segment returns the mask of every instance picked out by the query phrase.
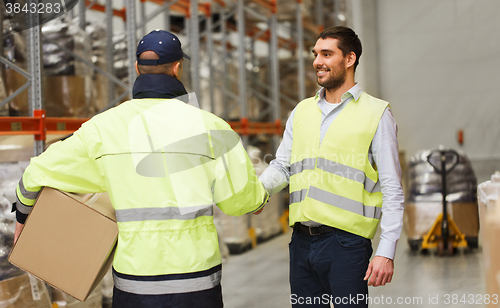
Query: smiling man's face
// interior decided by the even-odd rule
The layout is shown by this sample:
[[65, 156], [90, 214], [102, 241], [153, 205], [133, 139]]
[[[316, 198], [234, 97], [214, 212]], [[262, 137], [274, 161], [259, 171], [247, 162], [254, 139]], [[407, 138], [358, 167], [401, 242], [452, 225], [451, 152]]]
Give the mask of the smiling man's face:
[[337, 45], [338, 39], [328, 38], [326, 39], [318, 39], [314, 48], [312, 51], [315, 57], [313, 64], [316, 71], [318, 84], [330, 91], [334, 90], [342, 86], [345, 82], [347, 69], [346, 64], [346, 58], [343, 54], [341, 49], [339, 49]]

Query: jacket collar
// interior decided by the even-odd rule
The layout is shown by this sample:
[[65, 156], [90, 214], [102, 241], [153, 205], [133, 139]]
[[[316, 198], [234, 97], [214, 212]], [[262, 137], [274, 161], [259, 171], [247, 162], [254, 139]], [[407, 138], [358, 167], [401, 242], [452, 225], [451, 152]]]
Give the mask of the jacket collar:
[[187, 94], [187, 92], [182, 83], [177, 79], [171, 76], [163, 74], [143, 74], [139, 75], [135, 81], [133, 88], [133, 99], [150, 98], [163, 98], [168, 99], [179, 98]]

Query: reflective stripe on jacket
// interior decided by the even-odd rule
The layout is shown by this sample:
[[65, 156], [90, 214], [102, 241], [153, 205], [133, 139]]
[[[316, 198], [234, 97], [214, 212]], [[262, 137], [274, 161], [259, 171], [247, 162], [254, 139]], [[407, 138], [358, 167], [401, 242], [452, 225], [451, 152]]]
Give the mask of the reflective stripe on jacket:
[[297, 222], [311, 220], [334, 227], [371, 239], [374, 235], [381, 215], [382, 197], [378, 173], [369, 160], [369, 149], [380, 119], [388, 103], [363, 93], [357, 101], [352, 100], [344, 108], [329, 128], [320, 146], [320, 129], [322, 113], [317, 104], [317, 98], [310, 98], [303, 101], [296, 108], [293, 124], [293, 140], [290, 171], [290, 226]]
[[[119, 231], [118, 243], [113, 264], [114, 271], [132, 277], [153, 277], [150, 282], [144, 283], [137, 279], [118, 279], [117, 288], [134, 289], [138, 292], [176, 292], [171, 282], [162, 281], [163, 277], [180, 276], [207, 271], [221, 265], [216, 229], [213, 223], [213, 202], [227, 214], [237, 216], [259, 210], [267, 200], [267, 193], [255, 174], [253, 166], [237, 135], [226, 122], [212, 114], [175, 99], [139, 99], [129, 101], [94, 117], [83, 125], [73, 136], [50, 146], [42, 155], [32, 159], [18, 187], [18, 209], [29, 212], [38, 191], [44, 186], [77, 193], [108, 192], [116, 212]], [[220, 282], [220, 272], [182, 282], [191, 285], [181, 290], [197, 291]]]

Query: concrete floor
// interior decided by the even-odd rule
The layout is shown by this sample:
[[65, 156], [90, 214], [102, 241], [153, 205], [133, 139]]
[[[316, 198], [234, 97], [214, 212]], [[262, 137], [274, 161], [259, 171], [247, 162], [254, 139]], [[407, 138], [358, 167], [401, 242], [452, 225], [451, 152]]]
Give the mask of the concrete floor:
[[[472, 252], [460, 251], [452, 257], [439, 257], [432, 252], [425, 254], [411, 252], [404, 231], [399, 242], [395, 260], [395, 272], [392, 282], [382, 287], [370, 287], [369, 295], [372, 300], [370, 307], [385, 307], [389, 305], [397, 307], [465, 307], [470, 308], [487, 306], [481, 304], [484, 298], [485, 288], [483, 262], [481, 248]], [[288, 244], [291, 233], [286, 233], [259, 245], [255, 248], [240, 255], [231, 255], [228, 260], [223, 266], [223, 277], [222, 282], [225, 307], [230, 308], [279, 308], [290, 307], [290, 292], [288, 282]], [[376, 251], [377, 240], [374, 240], [373, 246]]]

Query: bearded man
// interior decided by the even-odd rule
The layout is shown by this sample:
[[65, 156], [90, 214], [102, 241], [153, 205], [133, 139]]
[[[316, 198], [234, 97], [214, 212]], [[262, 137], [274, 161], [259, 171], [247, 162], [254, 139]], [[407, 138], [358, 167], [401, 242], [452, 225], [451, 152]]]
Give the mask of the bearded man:
[[[354, 76], [362, 51], [361, 41], [353, 30], [346, 27], [331, 27], [321, 33], [312, 51], [315, 58], [313, 65], [317, 73], [317, 82], [322, 87], [315, 96], [301, 101], [293, 110], [287, 122], [282, 142], [277, 150], [276, 157], [260, 177], [267, 191], [272, 195], [289, 185], [290, 194], [289, 221], [294, 230], [290, 243], [290, 267], [291, 303], [293, 307], [330, 307], [331, 302], [337, 307], [368, 307], [368, 286], [381, 286], [392, 281], [394, 266], [393, 260], [403, 224], [404, 198], [401, 180], [401, 170], [398, 153], [397, 126], [388, 103], [367, 94], [355, 80]], [[373, 251], [371, 242], [380, 221], [382, 231], [378, 247], [374, 257], [370, 260]]]

